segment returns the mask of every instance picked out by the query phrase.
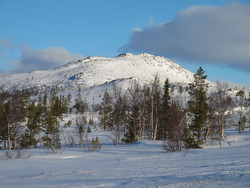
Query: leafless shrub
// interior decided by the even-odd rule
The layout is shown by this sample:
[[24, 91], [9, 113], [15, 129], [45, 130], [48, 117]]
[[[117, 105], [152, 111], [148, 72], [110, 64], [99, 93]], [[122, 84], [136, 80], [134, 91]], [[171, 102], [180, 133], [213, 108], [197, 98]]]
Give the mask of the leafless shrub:
[[4, 151], [4, 155], [0, 156], [0, 159], [4, 160], [15, 159], [26, 159], [31, 157], [31, 154], [27, 154], [26, 151], [27, 150], [18, 149], [16, 150], [8, 150]]
[[177, 140], [164, 140], [162, 143], [162, 149], [168, 152], [176, 152], [181, 151], [181, 144], [180, 139], [175, 139]]

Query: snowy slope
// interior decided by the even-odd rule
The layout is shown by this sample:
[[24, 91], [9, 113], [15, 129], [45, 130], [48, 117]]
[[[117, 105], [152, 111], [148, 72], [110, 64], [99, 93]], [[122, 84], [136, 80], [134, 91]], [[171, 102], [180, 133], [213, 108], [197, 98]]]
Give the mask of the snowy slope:
[[[116, 187], [154, 187], [171, 188], [192, 187], [212, 188], [217, 187], [221, 188], [250, 187], [250, 134], [247, 133], [239, 135], [235, 132], [229, 132], [227, 140], [222, 142], [223, 148], [218, 145], [208, 146], [204, 149], [189, 150], [175, 153], [166, 153], [161, 148], [161, 142], [153, 141], [148, 141], [138, 142], [134, 144], [117, 147], [106, 141], [102, 138], [102, 147], [101, 151], [94, 153], [83, 152], [83, 149], [75, 148], [64, 149], [62, 153], [54, 154], [50, 154], [41, 149], [28, 150], [27, 152], [32, 154], [29, 159], [7, 160], [0, 160], [0, 188], [31, 188], [35, 187], [40, 188], [55, 188], [59, 187], [66, 188], [70, 187], [74, 188], [85, 187], [105, 187], [109, 188]], [[0, 151], [0, 157], [4, 152]], [[228, 142], [230, 142], [230, 148]]]
[[[136, 81], [142, 84], [146, 83], [147, 84], [151, 83], [157, 74], [160, 80], [160, 84], [164, 85], [164, 81], [168, 78], [171, 84], [176, 85], [186, 86], [193, 81], [193, 73], [183, 68], [169, 59], [163, 57], [150, 55], [145, 53], [136, 55], [129, 53], [125, 53], [113, 58], [95, 57], [90, 57], [69, 63], [60, 67], [44, 71], [35, 71], [27, 73], [7, 75], [5, 76], [0, 76], [0, 88], [8, 89], [15, 88], [21, 89], [34, 87], [41, 88], [51, 86], [56, 86], [61, 89], [62, 92], [70, 92], [73, 98], [74, 98], [79, 86], [81, 89], [81, 93], [85, 100], [90, 104], [96, 104], [100, 103], [104, 92], [109, 90], [112, 94], [113, 84], [123, 89], [123, 91], [130, 87], [133, 82]], [[214, 83], [209, 82], [211, 86]]]
[[193, 79], [193, 73], [181, 67], [177, 64], [166, 58], [145, 54], [134, 55], [129, 53], [125, 53], [113, 58], [91, 57], [66, 64], [66, 65], [53, 69], [45, 71], [35, 71], [27, 73], [9, 75], [0, 77], [0, 86], [7, 89], [14, 86], [20, 88], [50, 86], [56, 86], [63, 87], [67, 89], [76, 89], [79, 84], [82, 88], [86, 88], [104, 84], [118, 80], [123, 81], [134, 79], [145, 83], [151, 82], [156, 74], [158, 74], [163, 82], [167, 77], [171, 83], [180, 84], [190, 83]]

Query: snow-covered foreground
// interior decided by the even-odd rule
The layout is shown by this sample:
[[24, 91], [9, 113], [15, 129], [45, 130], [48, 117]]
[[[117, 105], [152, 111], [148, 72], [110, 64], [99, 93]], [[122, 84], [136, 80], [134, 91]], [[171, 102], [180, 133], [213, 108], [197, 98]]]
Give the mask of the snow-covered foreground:
[[[215, 146], [208, 146], [204, 149], [183, 151], [178, 153], [166, 153], [161, 148], [161, 142], [154, 142], [150, 141], [140, 142], [130, 145], [125, 145], [117, 147], [105, 142], [99, 152], [93, 153], [83, 152], [82, 149], [71, 148], [63, 149], [61, 153], [55, 154], [50, 154], [41, 149], [36, 149], [27, 151], [33, 155], [28, 159], [6, 160], [0, 160], [0, 188], [19, 187], [27, 188], [30, 187], [112, 187], [250, 187], [250, 133], [240, 135], [233, 134], [223, 143], [223, 147]], [[0, 151], [1, 156], [4, 151]], [[228, 141], [230, 141], [230, 148], [229, 146]]]

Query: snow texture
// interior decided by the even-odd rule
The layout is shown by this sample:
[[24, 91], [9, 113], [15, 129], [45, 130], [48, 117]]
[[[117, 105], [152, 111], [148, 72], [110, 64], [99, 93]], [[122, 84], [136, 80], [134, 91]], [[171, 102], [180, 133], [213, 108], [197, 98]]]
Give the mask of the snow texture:
[[[185, 187], [213, 187], [250, 187], [250, 133], [238, 135], [235, 131], [227, 132], [227, 139], [222, 142], [222, 148], [218, 145], [208, 145], [204, 149], [190, 150], [174, 153], [166, 153], [161, 148], [161, 142], [157, 141], [142, 141], [129, 145], [125, 145], [118, 147], [113, 145], [105, 133], [94, 131], [92, 136], [99, 136], [102, 143], [102, 149], [98, 152], [90, 153], [78, 148], [64, 148], [60, 153], [54, 154], [47, 153], [41, 149], [34, 149], [26, 151], [32, 156], [28, 159], [6, 160], [0, 160], [0, 188], [35, 188], [33, 187], [42, 188], [50, 187], [54, 188], [61, 187], [118, 187], [164, 187], [168, 188]], [[0, 151], [1, 156], [4, 151]]]
[[193, 73], [187, 70], [170, 60], [163, 57], [150, 55], [151, 54], [145, 54], [134, 55], [129, 53], [125, 53], [113, 58], [95, 57], [90, 57], [69, 63], [63, 66], [45, 71], [35, 71], [27, 73], [0, 76], [1, 81], [0, 84], [0, 88], [6, 89], [17, 88], [21, 89], [35, 87], [40, 88], [48, 86], [56, 86], [67, 91], [71, 90], [75, 90], [80, 86], [84, 95], [91, 95], [91, 97], [99, 98], [100, 92], [102, 93], [106, 90], [109, 90], [115, 84], [125, 89], [135, 80], [143, 84], [146, 83], [151, 83], [156, 75], [158, 75], [162, 84], [168, 78], [171, 84], [187, 85], [193, 81]]

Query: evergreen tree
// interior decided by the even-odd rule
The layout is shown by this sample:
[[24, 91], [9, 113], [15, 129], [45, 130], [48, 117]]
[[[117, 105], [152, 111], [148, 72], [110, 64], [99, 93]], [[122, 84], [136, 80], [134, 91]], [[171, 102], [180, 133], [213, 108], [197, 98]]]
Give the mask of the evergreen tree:
[[27, 121], [25, 133], [22, 135], [22, 139], [21, 143], [22, 147], [27, 147], [31, 148], [32, 146], [36, 148], [39, 141], [36, 137], [36, 135], [38, 135], [40, 131], [41, 122], [41, 118], [42, 112], [39, 107], [36, 106], [34, 101], [28, 106], [27, 111]]
[[45, 92], [42, 102], [38, 102], [38, 108], [42, 114], [40, 115], [41, 119], [41, 129], [44, 135], [41, 138], [45, 147], [53, 152], [55, 152], [59, 149], [61, 148], [60, 132], [60, 128], [58, 118], [53, 110], [54, 106], [53, 104], [55, 99], [57, 98], [55, 95], [55, 93], [51, 93], [51, 95], [49, 99], [48, 96], [47, 92]]
[[236, 98], [236, 103], [239, 108], [239, 110], [238, 108], [236, 115], [237, 113], [238, 125], [238, 130], [240, 134], [243, 130], [244, 132], [245, 126], [245, 122], [246, 124], [247, 120], [246, 116], [249, 111], [248, 109], [249, 107], [249, 103], [244, 90], [243, 89], [238, 92], [237, 91]]
[[71, 98], [72, 99], [71, 93], [68, 93], [67, 97], [66, 98], [66, 105], [68, 108], [71, 102]]
[[126, 132], [124, 136], [125, 136], [125, 143], [132, 143], [136, 141], [137, 141], [137, 137], [139, 136], [141, 131], [140, 130], [143, 125], [142, 124], [142, 116], [143, 110], [142, 101], [143, 99], [142, 94], [142, 90], [139, 84], [140, 83], [134, 82], [128, 90], [129, 107], [128, 108], [128, 122], [126, 126]]
[[90, 143], [89, 142], [88, 151], [92, 152], [97, 151], [99, 151], [101, 149], [101, 145], [98, 137], [94, 138], [93, 137]]
[[47, 107], [47, 102], [48, 96], [47, 98], [47, 94], [46, 90], [43, 96], [43, 99], [41, 99], [42, 104], [41, 102], [41, 104], [44, 108], [45, 111]]
[[75, 100], [75, 105], [72, 107], [74, 108], [80, 113], [84, 113], [88, 107], [87, 103], [82, 100], [81, 92], [81, 88], [79, 86], [77, 96]]
[[161, 100], [161, 111], [162, 115], [161, 120], [161, 125], [159, 131], [162, 135], [159, 137], [162, 137], [165, 141], [167, 132], [168, 121], [170, 114], [170, 108], [171, 98], [169, 90], [170, 86], [168, 78], [167, 80], [166, 78], [163, 89], [163, 94]]
[[44, 133], [44, 137], [43, 135], [42, 140], [43, 141], [46, 148], [52, 150], [52, 152], [56, 152], [57, 150], [61, 148], [60, 131], [59, 127], [59, 123], [56, 116], [53, 116], [53, 113], [49, 110], [48, 110], [45, 115], [45, 119], [44, 119], [42, 128]]
[[130, 144], [128, 143], [132, 143], [136, 141], [137, 141], [137, 132], [139, 131], [137, 131], [139, 124], [139, 110], [140, 112], [138, 105], [136, 104], [132, 104], [131, 111], [130, 110], [130, 115], [128, 117], [128, 123], [126, 132], [124, 136], [125, 136], [125, 143]]
[[187, 138], [188, 141], [192, 140], [191, 146], [189, 143], [189, 147], [197, 148], [201, 148], [204, 142], [203, 133], [204, 128], [206, 124], [207, 118], [208, 108], [207, 99], [207, 95], [206, 93], [208, 85], [205, 80], [207, 76], [203, 74], [206, 72], [200, 67], [194, 75], [194, 82], [190, 85], [189, 90], [190, 98], [188, 102], [188, 107], [187, 109], [190, 120], [188, 123], [188, 128], [189, 134], [192, 138]]
[[63, 116], [61, 115], [67, 112], [68, 111], [66, 99], [62, 96], [58, 97], [59, 96], [52, 96], [51, 102], [50, 107], [51, 105], [51, 110], [54, 116], [59, 117]]
[[106, 90], [103, 96], [101, 104], [99, 110], [99, 114], [100, 126], [105, 130], [109, 129], [110, 119], [110, 115], [112, 111], [112, 100], [108, 92]]
[[3, 143], [3, 149], [7, 149], [7, 138], [8, 134], [6, 133], [8, 133], [7, 129], [8, 131], [6, 116], [5, 111], [5, 107], [6, 93], [5, 91], [1, 91], [0, 94], [0, 139]]

